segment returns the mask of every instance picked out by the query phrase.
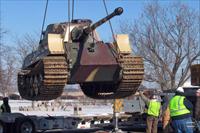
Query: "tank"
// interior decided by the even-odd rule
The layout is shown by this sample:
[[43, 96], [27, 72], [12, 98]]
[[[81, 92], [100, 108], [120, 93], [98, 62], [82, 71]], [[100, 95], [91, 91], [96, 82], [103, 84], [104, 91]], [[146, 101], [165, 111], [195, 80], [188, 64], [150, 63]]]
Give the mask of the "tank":
[[144, 71], [143, 61], [141, 57], [132, 55], [128, 37], [128, 35], [116, 35], [114, 43], [103, 43], [95, 29], [115, 16], [122, 14], [123, 10], [120, 6], [114, 10], [115, 11], [104, 18], [93, 24], [91, 20], [87, 19], [78, 19], [67, 22], [56, 24], [51, 24], [47, 26], [46, 30], [43, 34], [43, 38], [40, 42], [37, 50], [29, 54], [24, 60], [22, 68], [18, 74], [18, 89], [22, 98], [29, 100], [53, 100], [61, 95], [66, 84], [79, 84], [85, 95], [91, 98], [98, 99], [106, 99], [123, 98], [134, 94], [142, 82]]
[[200, 86], [200, 64], [193, 64], [191, 67], [191, 85], [198, 86]]

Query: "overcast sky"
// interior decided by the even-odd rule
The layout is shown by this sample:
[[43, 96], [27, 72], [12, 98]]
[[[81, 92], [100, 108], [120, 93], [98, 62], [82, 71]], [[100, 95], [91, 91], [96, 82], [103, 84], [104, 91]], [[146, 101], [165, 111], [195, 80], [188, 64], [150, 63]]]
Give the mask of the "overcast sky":
[[[14, 45], [13, 38], [16, 36], [21, 37], [27, 33], [33, 33], [37, 32], [40, 33], [43, 19], [46, 0], [0, 0], [0, 19], [1, 25], [0, 23], [1, 28], [5, 29], [9, 34], [5, 35], [2, 39], [3, 43], [7, 43], [9, 45]], [[117, 7], [124, 7], [124, 13], [120, 16], [115, 17], [111, 21], [115, 32], [118, 30], [119, 22], [121, 20], [128, 20], [132, 21], [136, 19], [140, 16], [145, 4], [149, 1], [135, 0], [107, 0], [106, 2], [109, 13], [113, 11]], [[103, 5], [103, 0], [75, 0], [75, 5], [74, 18], [86, 18], [90, 19], [94, 22], [98, 20], [106, 15], [105, 9]], [[53, 23], [57, 23], [67, 21], [68, 17], [68, 0], [49, 0], [49, 4], [48, 7], [46, 20], [45, 27], [49, 24]], [[111, 34], [110, 29], [108, 23], [105, 23], [102, 27], [98, 28], [100, 35], [103, 40], [107, 41], [111, 39]], [[184, 3], [195, 10], [200, 11], [200, 1], [196, 0], [190, 1], [183, 0], [183, 4]], [[175, 0], [163, 0], [159, 3], [166, 5], [175, 1]], [[39, 35], [38, 38], [39, 40]]]

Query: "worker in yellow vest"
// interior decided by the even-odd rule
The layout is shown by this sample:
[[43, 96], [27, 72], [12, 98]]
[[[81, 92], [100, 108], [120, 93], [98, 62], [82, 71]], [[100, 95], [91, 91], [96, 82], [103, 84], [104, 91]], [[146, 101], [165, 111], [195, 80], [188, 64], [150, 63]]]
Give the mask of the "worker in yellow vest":
[[150, 97], [150, 99], [145, 96], [141, 91], [140, 94], [140, 95], [148, 108], [147, 109], [147, 126], [146, 133], [157, 133], [157, 128], [159, 117], [161, 110], [161, 103], [159, 98], [157, 97], [159, 96], [154, 95]]
[[178, 87], [176, 91], [175, 96], [170, 100], [169, 104], [170, 114], [172, 121], [172, 125], [175, 131], [175, 133], [193, 133], [192, 122], [192, 113], [193, 107], [192, 103], [188, 100], [186, 99], [183, 88], [182, 87]]
[[3, 103], [0, 107], [0, 112], [3, 113], [11, 113], [11, 111], [8, 101], [8, 97], [4, 97], [3, 99]]

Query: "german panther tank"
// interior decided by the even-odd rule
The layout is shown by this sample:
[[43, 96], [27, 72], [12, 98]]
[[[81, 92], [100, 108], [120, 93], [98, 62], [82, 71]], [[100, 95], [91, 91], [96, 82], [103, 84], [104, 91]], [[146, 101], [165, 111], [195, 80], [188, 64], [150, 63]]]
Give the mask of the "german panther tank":
[[31, 53], [25, 59], [21, 70], [18, 74], [18, 89], [22, 98], [30, 100], [49, 100], [57, 98], [62, 94], [64, 86], [67, 84], [71, 84], [78, 83], [85, 95], [92, 98], [99, 99], [106, 99], [123, 98], [134, 94], [142, 81], [144, 72], [143, 61], [141, 57], [132, 55], [129, 43], [128, 35], [116, 35], [114, 43], [105, 43], [101, 41], [98, 34], [95, 29], [113, 17], [122, 14], [123, 10], [120, 6], [114, 10], [115, 11], [104, 18], [93, 24], [91, 20], [87, 19], [78, 19], [67, 22], [56, 24], [51, 24], [47, 26], [47, 28], [39, 45], [38, 50]]

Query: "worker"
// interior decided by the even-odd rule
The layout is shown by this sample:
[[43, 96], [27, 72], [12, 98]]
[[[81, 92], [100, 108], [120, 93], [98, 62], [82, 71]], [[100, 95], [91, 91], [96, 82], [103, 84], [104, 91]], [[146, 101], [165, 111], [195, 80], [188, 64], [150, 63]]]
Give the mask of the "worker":
[[160, 113], [161, 109], [161, 102], [159, 100], [158, 96], [154, 95], [151, 96], [150, 99], [145, 96], [141, 91], [140, 94], [140, 95], [145, 103], [145, 104], [147, 107], [147, 118], [146, 122], [147, 126], [146, 133], [157, 133], [157, 127]]
[[186, 99], [183, 88], [182, 87], [178, 87], [175, 93], [175, 97], [174, 95], [172, 99], [171, 99], [169, 103], [170, 115], [171, 116], [173, 129], [175, 130], [175, 133], [193, 133], [192, 122], [192, 113], [193, 107], [192, 103], [188, 100]]
[[0, 108], [0, 112], [3, 113], [11, 113], [11, 109], [10, 109], [8, 97], [4, 97], [3, 99], [3, 103]]

